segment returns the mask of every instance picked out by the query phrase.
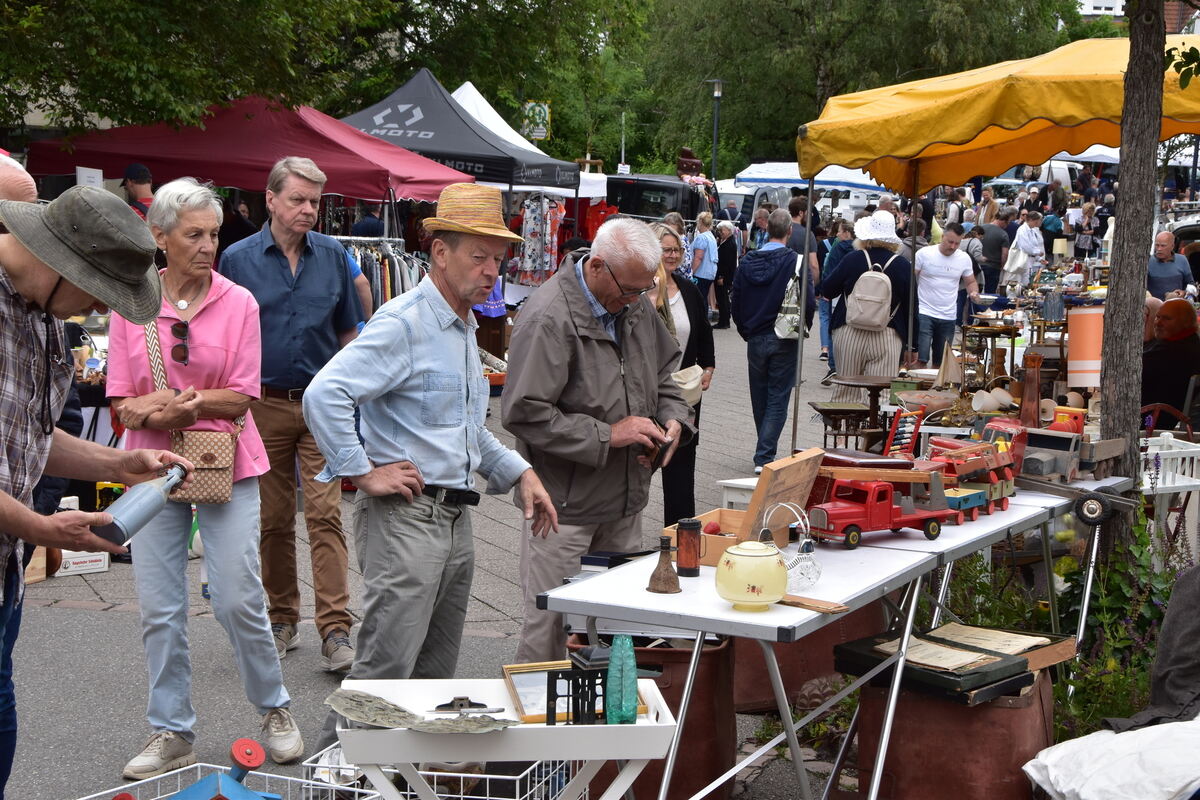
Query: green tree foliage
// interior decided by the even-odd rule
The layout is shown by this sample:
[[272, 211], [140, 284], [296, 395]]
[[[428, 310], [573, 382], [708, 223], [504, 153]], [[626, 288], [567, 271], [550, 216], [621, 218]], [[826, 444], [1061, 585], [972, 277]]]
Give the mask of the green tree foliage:
[[344, 70], [326, 66], [337, 62], [357, 18], [370, 15], [388, 0], [208, 0], [202, 3], [147, 3], [137, 0], [0, 0], [0, 76], [0, 127], [19, 127], [26, 113], [43, 112], [52, 123], [70, 128], [85, 128], [95, 116], [121, 124], [162, 122], [198, 123], [206, 106], [252, 94], [270, 95], [292, 104], [308, 103], [345, 79]]
[[797, 126], [817, 117], [829, 96], [959, 71], [1046, 52], [1058, 44], [1058, 23], [1071, 14], [1078, 18], [1072, 0], [1013, 0], [1000, 6], [968, 0], [917, 0], [907, 3], [878, 3], [867, 0], [729, 0], [713, 15], [703, 14], [687, 0], [659, 0], [649, 37], [671, 45], [650, 51], [646, 75], [661, 103], [664, 118], [655, 142], [663, 153], [685, 144], [705, 153], [711, 132], [711, 111], [705, 78], [720, 77], [726, 81], [721, 110], [721, 136], [746, 143], [738, 164], [754, 158], [792, 159]]

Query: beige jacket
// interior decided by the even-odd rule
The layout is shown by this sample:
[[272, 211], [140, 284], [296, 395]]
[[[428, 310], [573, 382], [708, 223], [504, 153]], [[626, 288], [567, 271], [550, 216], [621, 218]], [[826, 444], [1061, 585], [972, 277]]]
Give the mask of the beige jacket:
[[664, 426], [673, 418], [681, 423], [685, 443], [693, 434], [688, 408], [671, 376], [679, 353], [678, 346], [645, 297], [630, 305], [619, 318], [621, 346], [617, 346], [594, 316], [577, 278], [572, 257], [568, 256], [557, 273], [529, 297], [516, 319], [509, 349], [509, 370], [502, 398], [502, 424], [518, 439], [518, 451], [529, 461], [552, 497], [561, 523], [577, 525], [614, 521], [641, 511], [647, 503], [651, 472], [636, 461], [642, 450], [637, 445], [612, 451], [609, 447], [610, 425], [630, 415], [656, 418]]

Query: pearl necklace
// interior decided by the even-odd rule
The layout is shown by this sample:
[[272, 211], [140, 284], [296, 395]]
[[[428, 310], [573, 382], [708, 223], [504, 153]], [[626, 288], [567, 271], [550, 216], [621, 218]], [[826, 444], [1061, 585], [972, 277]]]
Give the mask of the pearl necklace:
[[192, 297], [187, 300], [180, 299], [175, 301], [171, 296], [166, 286], [165, 280], [162, 280], [161, 285], [163, 293], [167, 300], [173, 304], [176, 308], [182, 311], [187, 310], [191, 303], [196, 300], [203, 288], [197, 290]]

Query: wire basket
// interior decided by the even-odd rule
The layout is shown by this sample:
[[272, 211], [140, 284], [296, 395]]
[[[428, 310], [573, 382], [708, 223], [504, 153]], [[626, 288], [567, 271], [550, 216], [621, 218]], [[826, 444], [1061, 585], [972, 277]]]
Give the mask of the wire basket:
[[[442, 800], [557, 800], [571, 778], [582, 765], [579, 761], [546, 760], [531, 762], [503, 762], [435, 765], [427, 762], [418, 765], [418, 771]], [[369, 785], [360, 770], [343, 759], [340, 743], [334, 744], [303, 762], [304, 776], [310, 783], [360, 787]], [[382, 771], [390, 777], [405, 798], [417, 797], [397, 771], [384, 766]], [[586, 788], [579, 800], [588, 800], [589, 794]]]
[[[243, 780], [243, 785], [255, 792], [271, 794], [285, 800], [376, 800], [381, 796], [373, 790], [348, 786], [335, 786], [303, 779], [250, 771]], [[77, 800], [110, 800], [117, 794], [128, 793], [138, 800], [158, 800], [171, 797], [210, 775], [221, 772], [228, 773], [231, 768], [209, 764], [200, 763], [166, 773], [162, 775], [89, 795]]]

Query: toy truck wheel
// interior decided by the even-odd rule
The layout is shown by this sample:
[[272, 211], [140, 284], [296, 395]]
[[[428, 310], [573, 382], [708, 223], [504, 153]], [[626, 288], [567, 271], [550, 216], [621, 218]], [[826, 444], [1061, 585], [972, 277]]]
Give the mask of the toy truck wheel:
[[940, 522], [935, 519], [929, 519], [924, 522], [922, 530], [926, 538], [930, 540], [936, 540], [940, 534], [941, 526]]
[[1008, 511], [1010, 501], [1008, 497], [1002, 497], [999, 502], [999, 506], [1001, 511]]
[[969, 514], [969, 520], [973, 522], [979, 519], [980, 511], [978, 506], [977, 506], [970, 509]]
[[844, 533], [844, 538], [843, 543], [846, 549], [853, 550], [859, 545], [861, 538], [861, 530], [858, 526], [850, 525], [845, 528]]
[[960, 510], [954, 518], [954, 525], [960, 525], [964, 524], [965, 520], [965, 513]]
[[1102, 523], [1112, 515], [1112, 505], [1109, 499], [1100, 493], [1089, 492], [1076, 499], [1074, 509], [1077, 518], [1085, 524], [1094, 526]]
[[1014, 479], [1014, 474], [1012, 468], [1006, 467], [1003, 471], [1003, 477], [1005, 481], [1010, 481]]
[[989, 516], [995, 512], [995, 504], [993, 500], [988, 500], [986, 507], [986, 512]]

